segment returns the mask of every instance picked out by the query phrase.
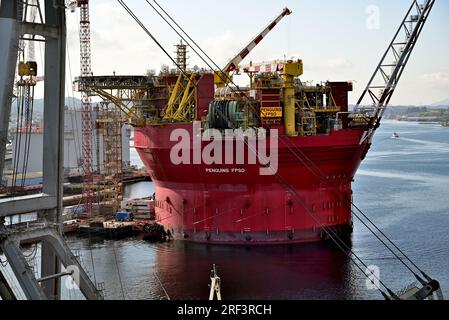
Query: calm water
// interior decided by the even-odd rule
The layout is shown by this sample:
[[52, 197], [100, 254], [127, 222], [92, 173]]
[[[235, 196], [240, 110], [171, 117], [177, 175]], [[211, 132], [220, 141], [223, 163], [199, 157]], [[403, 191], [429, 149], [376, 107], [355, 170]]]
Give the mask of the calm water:
[[[364, 276], [338, 248], [331, 245], [315, 244], [288, 246], [255, 247], [212, 246], [178, 243], [155, 244], [132, 240], [90, 242], [71, 238], [69, 242], [71, 247], [81, 251], [82, 261], [93, 276], [92, 259], [97, 282], [104, 282], [106, 299], [160, 299], [165, 297], [162, 285], [172, 299], [208, 299], [209, 272], [213, 263], [217, 265], [222, 281], [222, 294], [225, 299], [381, 299], [379, 292], [366, 289]], [[384, 122], [376, 135], [373, 147], [359, 170], [354, 186], [354, 199], [357, 205], [421, 267], [429, 274], [439, 280], [445, 293], [449, 295], [449, 211], [449, 129], [440, 126], [393, 122]], [[393, 290], [400, 289], [414, 280], [403, 266], [393, 259], [389, 253], [356, 219], [352, 244], [353, 250], [369, 265], [379, 266], [381, 279]], [[124, 197], [138, 197], [151, 195], [153, 191], [151, 183], [139, 183], [128, 188]], [[70, 298], [79, 297], [74, 291], [65, 292]], [[399, 133], [400, 139], [391, 139], [392, 132]]]

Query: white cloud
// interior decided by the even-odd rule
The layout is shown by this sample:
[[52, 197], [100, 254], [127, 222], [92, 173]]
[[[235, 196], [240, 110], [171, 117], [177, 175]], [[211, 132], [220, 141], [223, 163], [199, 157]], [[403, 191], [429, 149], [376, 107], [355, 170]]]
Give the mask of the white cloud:
[[[220, 68], [224, 67], [234, 55], [235, 56], [244, 45], [239, 36], [228, 30], [223, 33], [213, 37], [208, 38], [200, 42], [203, 50], [217, 63]], [[194, 53], [191, 53], [192, 61], [199, 65], [205, 65]]]
[[345, 68], [352, 67], [352, 63], [348, 60], [344, 58], [332, 58], [327, 60], [323, 62], [324, 67], [331, 69], [340, 69]]
[[439, 88], [449, 88], [449, 73], [440, 71], [441, 72], [436, 72], [424, 74], [420, 76], [420, 79], [424, 81], [428, 84]]
[[[94, 4], [91, 8], [91, 36], [92, 58], [92, 69], [95, 75], [104, 74], [111, 74], [114, 70], [119, 74], [144, 74], [147, 69], [153, 68], [159, 69], [161, 64], [166, 63], [170, 63], [163, 53], [117, 3], [106, 3]], [[77, 13], [68, 17], [68, 39], [72, 68], [74, 75], [78, 74], [79, 66], [79, 41]], [[171, 50], [167, 44], [163, 43], [164, 46]]]
[[316, 59], [310, 61], [309, 66], [310, 68], [315, 69], [330, 71], [337, 71], [353, 67], [353, 66], [352, 62], [347, 59], [340, 57], [331, 57], [333, 58], [322, 59], [320, 60]]
[[304, 61], [305, 65], [304, 64], [305, 76], [306, 78], [311, 77], [318, 81], [333, 79], [346, 79], [345, 77], [350, 77], [347, 79], [353, 79], [355, 74], [354, 65], [350, 60], [344, 58], [338, 57], [320, 58], [310, 57]]
[[[249, 35], [227, 30], [215, 36], [207, 38], [202, 41], [198, 41], [203, 50], [222, 68], [236, 55], [252, 40], [254, 35]], [[283, 58], [283, 55], [279, 49], [268, 45], [267, 40], [263, 41], [251, 51], [247, 57], [241, 62], [241, 65], [249, 64], [250, 61], [257, 62], [270, 61]], [[191, 61], [190, 66], [197, 64], [204, 67], [204, 64], [191, 49], [191, 55], [190, 53]]]

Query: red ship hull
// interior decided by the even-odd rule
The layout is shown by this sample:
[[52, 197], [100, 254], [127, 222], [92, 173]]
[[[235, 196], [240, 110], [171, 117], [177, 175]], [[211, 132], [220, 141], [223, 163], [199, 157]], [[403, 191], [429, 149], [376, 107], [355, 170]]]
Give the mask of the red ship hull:
[[[135, 147], [149, 172], [154, 183], [156, 198], [156, 218], [174, 238], [197, 242], [236, 244], [290, 243], [322, 240], [326, 235], [322, 227], [329, 228], [341, 234], [351, 233], [351, 182], [360, 164], [366, 145], [360, 143], [362, 131], [358, 129], [334, 131], [328, 135], [308, 137], [280, 137], [278, 151], [279, 155], [278, 176], [260, 176], [259, 171], [260, 165], [226, 165], [184, 164], [174, 165], [170, 159], [170, 151], [175, 143], [169, 140], [170, 134], [175, 128], [183, 128], [192, 133], [192, 124], [178, 124], [163, 126], [148, 126], [135, 129]], [[295, 150], [301, 150], [295, 155], [292, 150], [293, 145]], [[285, 183], [295, 190], [285, 188]]]

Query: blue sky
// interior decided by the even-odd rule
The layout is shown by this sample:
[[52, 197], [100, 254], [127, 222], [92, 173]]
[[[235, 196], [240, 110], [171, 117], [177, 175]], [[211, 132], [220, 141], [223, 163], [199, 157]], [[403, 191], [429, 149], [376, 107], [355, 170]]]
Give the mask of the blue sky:
[[[205, 0], [186, 1], [176, 0], [159, 0], [159, 2], [209, 54], [218, 64], [223, 65], [287, 5], [294, 13], [285, 18], [251, 54], [244, 63], [293, 57], [303, 59], [306, 71], [301, 80], [323, 81], [328, 80], [354, 80], [355, 89], [350, 98], [351, 102], [355, 102], [386, 48], [412, 0], [322, 0], [318, 1], [304, 0], [267, 1], [245, 0], [229, 0], [225, 1]], [[162, 64], [172, 64], [131, 19], [115, 0], [99, 0], [91, 2], [93, 74], [110, 74], [114, 71], [123, 74], [143, 74], [148, 69], [159, 69]], [[437, 0], [427, 24], [391, 103], [396, 104], [428, 104], [449, 98], [449, 0]], [[172, 53], [174, 43], [178, 42], [178, 37], [143, 0], [127, 0], [128, 4], [168, 50]], [[74, 76], [78, 74], [79, 54], [77, 27], [77, 14], [68, 14], [68, 42], [71, 68]], [[378, 11], [378, 28], [368, 28], [373, 9]], [[191, 52], [190, 66], [204, 64]]]

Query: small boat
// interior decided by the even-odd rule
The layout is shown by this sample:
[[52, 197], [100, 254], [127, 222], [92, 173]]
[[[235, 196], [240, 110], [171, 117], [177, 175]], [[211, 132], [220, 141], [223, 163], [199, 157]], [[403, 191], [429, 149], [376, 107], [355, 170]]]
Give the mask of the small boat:
[[392, 138], [399, 138], [400, 137], [398, 133], [394, 132], [392, 136]]
[[77, 220], [76, 219], [72, 219], [63, 222], [63, 232], [65, 233], [69, 233], [76, 232], [78, 229], [79, 228], [79, 224]]

